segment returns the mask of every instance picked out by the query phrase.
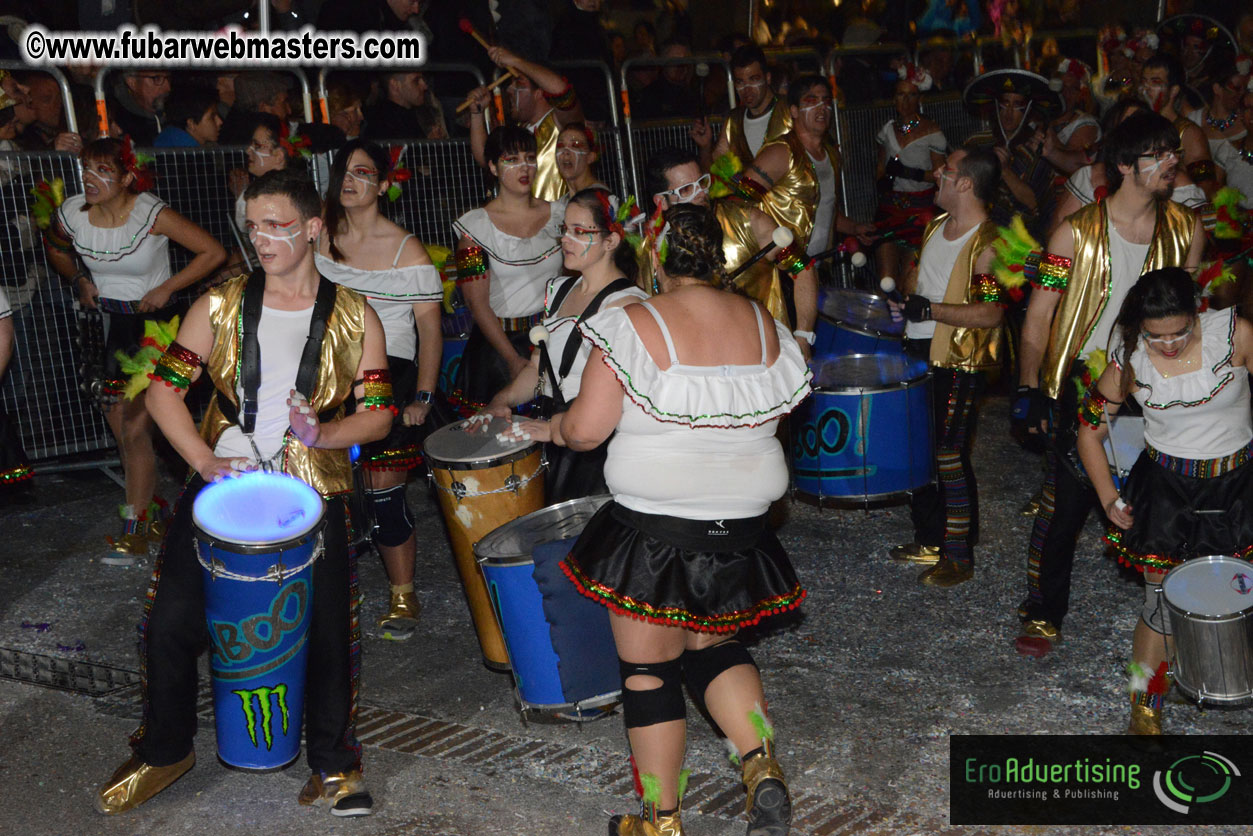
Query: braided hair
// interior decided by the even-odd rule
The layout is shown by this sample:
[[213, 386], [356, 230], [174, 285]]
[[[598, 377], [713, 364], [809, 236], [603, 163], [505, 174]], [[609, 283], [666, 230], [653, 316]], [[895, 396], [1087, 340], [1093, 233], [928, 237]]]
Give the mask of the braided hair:
[[712, 208], [690, 203], [674, 205], [664, 213], [666, 253], [662, 265], [669, 276], [696, 278], [715, 287], [723, 287], [727, 275], [723, 250], [723, 233]]

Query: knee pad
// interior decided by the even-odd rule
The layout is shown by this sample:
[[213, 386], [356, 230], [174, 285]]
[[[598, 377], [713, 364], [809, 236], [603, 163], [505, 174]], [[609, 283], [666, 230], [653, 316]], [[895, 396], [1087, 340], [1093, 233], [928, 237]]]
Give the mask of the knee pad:
[[726, 670], [741, 665], [750, 665], [756, 668], [754, 660], [745, 646], [737, 639], [730, 639], [699, 650], [686, 650], [680, 658], [684, 676], [688, 689], [694, 700], [703, 705], [705, 692], [714, 679]]
[[[682, 690], [682, 669], [678, 659], [657, 663], [633, 663], [620, 659], [619, 664], [623, 687], [621, 699], [625, 724], [628, 729], [642, 727], [686, 718], [686, 707]], [[649, 689], [635, 689], [626, 684], [631, 676], [646, 676], [655, 678], [661, 682], [660, 686]]]
[[1146, 580], [1144, 585], [1145, 593], [1145, 599], [1141, 614], [1141, 618], [1154, 632], [1168, 636], [1172, 634], [1170, 619], [1165, 607], [1164, 596], [1160, 591], [1162, 589], [1161, 584], [1154, 584]]
[[404, 484], [384, 490], [376, 491], [368, 491], [368, 493], [376, 523], [374, 538], [377, 544], [381, 546], [391, 547], [403, 545], [409, 538], [414, 528], [407, 505]]

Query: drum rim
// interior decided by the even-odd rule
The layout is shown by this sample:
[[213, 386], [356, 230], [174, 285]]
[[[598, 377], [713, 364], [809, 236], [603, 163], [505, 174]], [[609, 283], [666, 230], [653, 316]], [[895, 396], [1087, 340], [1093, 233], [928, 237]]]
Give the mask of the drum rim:
[[193, 537], [195, 541], [226, 552], [243, 555], [275, 554], [301, 547], [313, 541], [322, 534], [328, 522], [323, 507], [323, 513], [308, 531], [287, 540], [264, 543], [254, 543], [226, 540], [203, 529], [197, 521], [193, 519]]
[[299, 541], [298, 545], [303, 545], [310, 537], [323, 529], [326, 523], [327, 500], [314, 488], [299, 478], [285, 473], [274, 473], [254, 472], [231, 478], [250, 478], [256, 476], [277, 476], [292, 482], [316, 496], [319, 502], [317, 516], [307, 529], [284, 540], [259, 541], [253, 540], [234, 540], [224, 539], [224, 535], [212, 533], [202, 525], [201, 516], [197, 507], [206, 490], [211, 491], [216, 483], [211, 483], [195, 497], [192, 503], [192, 523], [194, 531], [197, 535], [203, 535], [202, 539], [215, 543], [226, 543], [241, 547], [247, 547], [249, 551], [238, 551], [234, 553], [247, 554], [265, 553], [282, 550], [275, 547]]
[[[875, 329], [868, 330], [851, 326], [843, 320], [819, 310], [818, 316], [837, 326], [849, 331], [860, 334], [894, 340], [900, 342], [905, 339], [904, 324], [900, 335]], [[833, 288], [832, 290], [841, 294], [879, 301], [881, 297], [871, 292], [850, 288]]]
[[[610, 494], [598, 494], [586, 497], [579, 497], [542, 507], [502, 524], [475, 543], [473, 550], [476, 563], [497, 568], [504, 568], [535, 563], [529, 552], [525, 555], [510, 554], [480, 556], [479, 551], [480, 547], [487, 549], [492, 545], [494, 537], [506, 527], [519, 523], [533, 516], [595, 502], [596, 504], [588, 516], [588, 521], [614, 498]], [[555, 541], [549, 540], [532, 545], [542, 545]]]
[[1202, 564], [1212, 564], [1232, 562], [1248, 566], [1253, 575], [1253, 563], [1231, 555], [1205, 555], [1187, 560], [1175, 566], [1167, 572], [1162, 581], [1162, 596], [1168, 610], [1194, 620], [1212, 624], [1221, 623], [1232, 620], [1242, 620], [1253, 616], [1253, 600], [1246, 608], [1216, 615], [1189, 610], [1171, 601], [1166, 590], [1167, 581], [1182, 569]]
[[[844, 388], [838, 388], [827, 386], [812, 386], [812, 393], [849, 394], [853, 393], [870, 394], [894, 392], [908, 389], [928, 381], [933, 377], [933, 371], [927, 362], [926, 369], [920, 375], [900, 381], [894, 384], [883, 384], [872, 387], [865, 387], [851, 386]], [[872, 358], [883, 356], [878, 354], [857, 353], [853, 354], [836, 355], [831, 358], [823, 358], [823, 360], [848, 358], [849, 359]]]
[[[600, 708], [620, 701], [622, 690], [618, 690], [594, 696], [577, 702], [568, 702], [553, 704], [541, 704], [529, 702], [522, 698], [520, 693], [516, 694], [521, 710], [552, 711], [559, 711], [564, 709], [577, 710], [584, 708], [591, 709]], [[574, 718], [566, 718], [577, 722]]]
[[523, 459], [542, 446], [539, 442], [533, 441], [519, 449], [489, 457], [480, 456], [475, 458], [460, 460], [449, 460], [430, 450], [429, 445], [442, 431], [460, 431], [471, 419], [462, 419], [439, 429], [431, 434], [423, 444], [423, 457], [434, 468], [453, 471], [462, 471], [488, 469]]

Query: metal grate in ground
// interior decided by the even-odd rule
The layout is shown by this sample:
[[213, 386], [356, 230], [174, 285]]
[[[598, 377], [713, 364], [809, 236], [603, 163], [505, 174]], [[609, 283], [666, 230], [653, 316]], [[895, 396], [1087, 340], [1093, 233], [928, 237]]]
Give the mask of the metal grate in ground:
[[0, 678], [96, 697], [108, 695], [138, 684], [140, 680], [139, 673], [99, 664], [41, 655], [0, 647]]

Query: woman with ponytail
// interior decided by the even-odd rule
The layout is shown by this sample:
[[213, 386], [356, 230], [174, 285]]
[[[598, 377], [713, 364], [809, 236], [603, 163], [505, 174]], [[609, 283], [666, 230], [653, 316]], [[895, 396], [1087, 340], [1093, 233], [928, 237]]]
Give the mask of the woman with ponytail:
[[[601, 310], [622, 306], [647, 297], [637, 284], [637, 258], [608, 192], [602, 188], [591, 188], [579, 191], [569, 198], [560, 232], [564, 267], [575, 275], [561, 276], [550, 281], [545, 296], [543, 327], [548, 331], [547, 349], [557, 381], [553, 381], [541, 367], [539, 350], [534, 351], [528, 364], [486, 406], [484, 414], [508, 418], [513, 407], [531, 400], [537, 393], [552, 400], [556, 408], [563, 411], [579, 394], [581, 377], [592, 347], [578, 333], [579, 324]], [[547, 459], [546, 499], [550, 504], [576, 498], [607, 493], [603, 472], [606, 448], [604, 444], [582, 453], [548, 443]]]
[[795, 609], [805, 594], [786, 555], [767, 522], [767, 508], [787, 489], [787, 462], [775, 433], [777, 421], [809, 394], [809, 374], [796, 341], [759, 303], [725, 289], [721, 227], [709, 207], [682, 203], [666, 210], [658, 237], [661, 293], [643, 302], [601, 311], [579, 327], [592, 347], [574, 406], [545, 423], [523, 423], [521, 430], [576, 450], [591, 450], [611, 436], [604, 473], [613, 499], [592, 518], [562, 568], [582, 594], [607, 607], [621, 665], [623, 715], [643, 798], [640, 813], [614, 817], [609, 831], [620, 836], [680, 836], [686, 718], [683, 681], [695, 703], [708, 711], [742, 763], [750, 833], [780, 836], [788, 831], [791, 807], [783, 773], [773, 754], [774, 736], [757, 667], [735, 633], [767, 616]]
[[[1253, 466], [1249, 466], [1253, 437], [1248, 373], [1253, 359], [1253, 327], [1231, 308], [1198, 313], [1199, 289], [1187, 270], [1167, 267], [1144, 274], [1130, 290], [1121, 309], [1105, 370], [1080, 403], [1078, 451], [1111, 525], [1106, 538], [1122, 561], [1145, 574], [1145, 602], [1133, 635], [1131, 671], [1131, 718], [1128, 734], [1161, 734], [1162, 705], [1171, 682], [1166, 674], [1171, 628], [1159, 589], [1167, 571], [1189, 559], [1209, 555], [1247, 557], [1253, 548]], [[1132, 396], [1144, 410], [1146, 447], [1135, 463], [1121, 492], [1116, 488], [1101, 444], [1108, 434], [1108, 419]]]
[[[136, 356], [146, 339], [146, 329], [173, 318], [178, 308], [173, 295], [208, 276], [225, 258], [225, 250], [211, 235], [147, 191], [153, 183], [145, 161], [137, 156], [129, 137], [96, 139], [81, 151], [84, 192], [63, 201], [46, 236], [50, 264], [74, 285], [80, 308], [101, 313], [104, 341], [84, 358], [88, 386], [116, 440], [125, 478], [125, 502], [119, 508], [123, 530], [118, 538], [108, 538], [111, 547], [101, 562], [127, 566], [148, 552], [149, 543], [160, 542], [165, 505], [156, 495], [156, 461], [153, 446], [153, 423], [146, 410], [143, 391], [125, 390], [127, 383], [119, 355]], [[171, 270], [168, 247], [171, 239], [192, 252], [195, 257], [178, 273]]]

